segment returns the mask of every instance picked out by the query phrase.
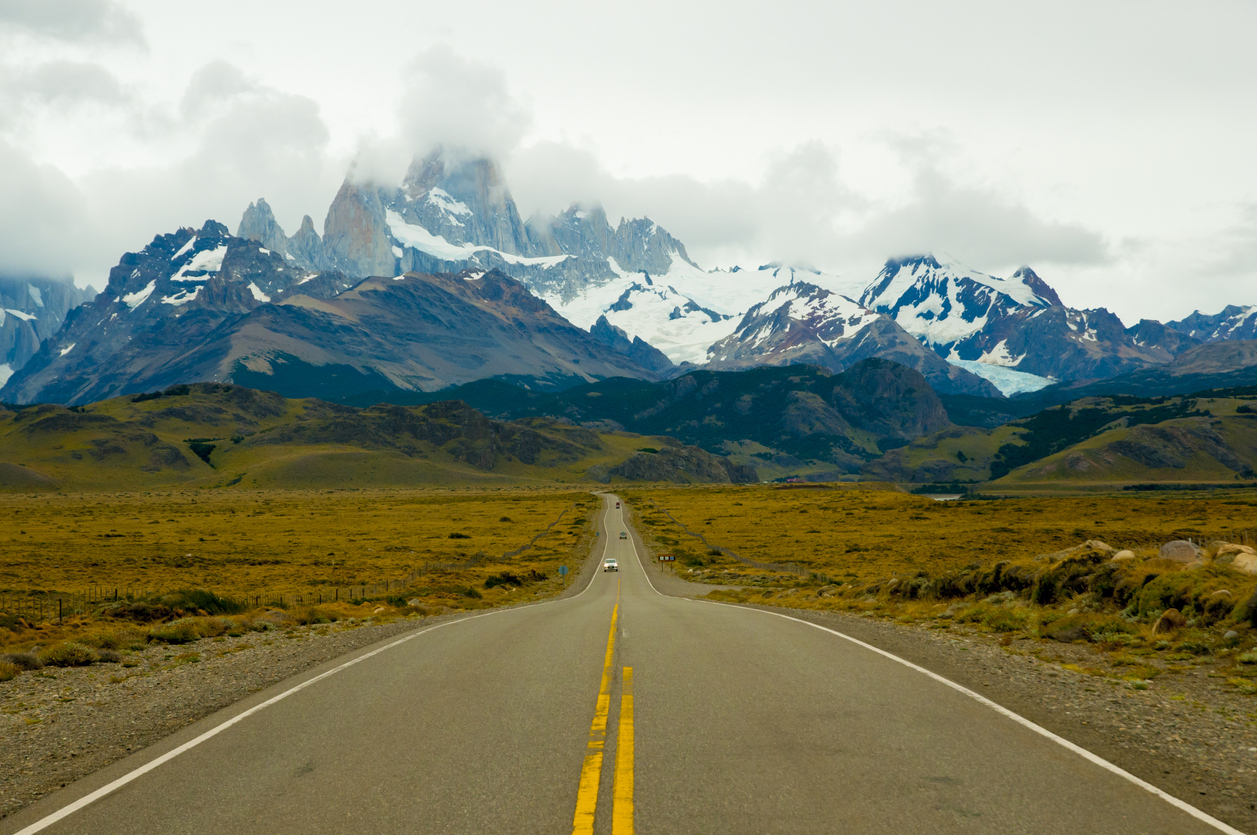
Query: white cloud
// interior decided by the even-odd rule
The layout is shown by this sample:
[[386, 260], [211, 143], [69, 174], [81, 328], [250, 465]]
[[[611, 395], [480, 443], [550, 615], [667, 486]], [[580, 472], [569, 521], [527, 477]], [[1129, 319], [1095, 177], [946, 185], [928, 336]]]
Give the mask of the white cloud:
[[448, 153], [501, 160], [519, 146], [531, 123], [531, 111], [510, 92], [503, 70], [488, 64], [463, 58], [444, 44], [438, 44], [418, 54], [403, 70], [401, 90], [396, 109], [397, 132], [385, 139], [373, 134], [363, 142], [355, 161], [355, 177], [389, 183], [399, 182], [411, 160], [417, 155], [422, 156], [439, 147], [444, 147]]
[[76, 266], [74, 251], [79, 247], [94, 243], [93, 230], [87, 220], [83, 197], [75, 185], [53, 166], [39, 165], [24, 151], [0, 140], [0, 170], [5, 173], [0, 179], [0, 243], [0, 275], [30, 275], [60, 277], [69, 276]]
[[111, 0], [0, 0], [0, 31], [6, 30], [68, 42], [100, 41], [113, 45], [145, 46], [142, 24], [136, 16], [120, 4]]

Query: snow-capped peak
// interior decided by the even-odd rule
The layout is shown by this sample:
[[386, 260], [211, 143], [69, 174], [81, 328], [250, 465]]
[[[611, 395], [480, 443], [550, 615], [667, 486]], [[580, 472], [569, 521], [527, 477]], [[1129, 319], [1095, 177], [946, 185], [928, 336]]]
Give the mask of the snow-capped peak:
[[1060, 304], [1056, 294], [1030, 268], [1021, 268], [1011, 279], [1003, 279], [973, 270], [951, 261], [938, 259], [931, 255], [889, 260], [876, 280], [864, 292], [859, 301], [866, 307], [890, 315], [906, 330], [925, 343], [943, 351], [982, 330], [993, 319], [1026, 308], [1042, 309]]

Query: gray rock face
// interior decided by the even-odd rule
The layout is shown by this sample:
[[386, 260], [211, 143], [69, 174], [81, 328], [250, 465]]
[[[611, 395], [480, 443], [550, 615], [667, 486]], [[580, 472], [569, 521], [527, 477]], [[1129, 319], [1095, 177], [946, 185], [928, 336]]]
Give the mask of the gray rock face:
[[300, 229], [287, 241], [287, 253], [297, 266], [310, 271], [316, 271], [329, 270], [333, 268], [324, 248], [323, 242], [314, 228], [312, 218], [308, 215], [304, 215]]
[[361, 186], [347, 179], [342, 185], [331, 205], [325, 222], [323, 244], [328, 262], [337, 269], [354, 276], [393, 276], [398, 274], [398, 257], [394, 254], [387, 229], [385, 204], [382, 200], [378, 190], [368, 185]]
[[41, 278], [0, 277], [0, 386], [13, 373], [22, 368], [38, 351], [41, 341], [57, 333], [69, 311], [95, 296], [95, 290], [80, 290], [72, 282]]
[[505, 253], [524, 256], [556, 254], [537, 252], [525, 229], [525, 225], [496, 165], [488, 159], [476, 159], [463, 162], [451, 162], [442, 154], [438, 153], [413, 162], [399, 190], [388, 202], [403, 217], [454, 244], [471, 244], [490, 247]]
[[1257, 339], [1257, 306], [1248, 305], [1244, 306], [1229, 305], [1217, 314], [1209, 315], [1197, 311], [1181, 320], [1166, 323], [1166, 327], [1200, 342], [1206, 343], [1227, 340], [1250, 340]]
[[1174, 357], [1200, 344], [1201, 341], [1187, 334], [1154, 320], [1144, 319], [1137, 324], [1127, 329], [1127, 333], [1136, 345], [1152, 350], [1160, 349], [1169, 357]]
[[610, 324], [604, 314], [590, 330], [591, 337], [604, 343], [617, 353], [629, 358], [642, 367], [665, 376], [674, 370], [674, 365], [663, 353], [637, 336], [630, 340], [624, 331]]
[[617, 278], [611, 260], [622, 270], [666, 273], [677, 258], [693, 265], [682, 243], [648, 219], [622, 221], [613, 229], [601, 207], [573, 206], [555, 218], [535, 216], [525, 224], [496, 164], [486, 159], [461, 160], [439, 153], [414, 161], [400, 187], [346, 180], [328, 213], [322, 244], [326, 262], [311, 260], [302, 266], [335, 268], [351, 275], [396, 275], [413, 271], [436, 273], [469, 269], [500, 270], [524, 282], [533, 292], [570, 298], [587, 287]]
[[920, 343], [886, 315], [876, 313], [847, 298], [811, 284], [798, 282], [775, 290], [766, 301], [749, 309], [733, 334], [710, 347], [708, 369], [732, 370], [760, 365], [814, 364], [840, 372], [871, 356], [889, 360], [919, 371], [936, 391], [996, 397], [1000, 394], [991, 383], [948, 363]]
[[269, 205], [264, 199], [260, 198], [255, 203], [251, 203], [244, 212], [236, 233], [237, 237], [258, 242], [265, 248], [282, 256], [287, 254], [287, 239], [282, 229], [276, 220]]

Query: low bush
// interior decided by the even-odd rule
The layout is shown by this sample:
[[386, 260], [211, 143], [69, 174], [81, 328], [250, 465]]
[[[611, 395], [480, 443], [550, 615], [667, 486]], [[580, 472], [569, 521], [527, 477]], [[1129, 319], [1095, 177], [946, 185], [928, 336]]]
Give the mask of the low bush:
[[333, 611], [314, 606], [294, 609], [290, 614], [293, 621], [300, 625], [323, 624], [339, 621], [339, 615]]
[[99, 663], [121, 663], [122, 657], [120, 653], [111, 649], [106, 649], [98, 652], [97, 654]]
[[171, 617], [174, 613], [166, 606], [139, 601], [110, 604], [99, 611], [102, 616], [132, 621], [139, 623], [151, 623], [161, 621]]
[[0, 682], [11, 680], [21, 673], [22, 669], [15, 664], [4, 661], [0, 661]]
[[498, 574], [490, 576], [485, 580], [484, 585], [486, 589], [506, 585], [522, 586], [524, 582], [520, 577], [513, 573], [504, 571]]
[[204, 589], [182, 589], [162, 596], [160, 603], [177, 612], [193, 612], [199, 610], [210, 615], [222, 615], [237, 614], [245, 610], [244, 603], [230, 598], [226, 598]]
[[1138, 635], [1140, 631], [1136, 625], [1114, 616], [1088, 613], [1081, 613], [1073, 615], [1065, 615], [1042, 626], [1040, 631], [1043, 636], [1061, 642], [1073, 642], [1081, 640], [1096, 643], [1125, 643], [1117, 637]]
[[97, 659], [97, 655], [91, 648], [76, 642], [65, 642], [51, 647], [40, 653], [40, 661], [47, 666], [64, 667], [92, 665]]
[[23, 670], [32, 671], [41, 669], [44, 665], [35, 652], [20, 652], [18, 653], [11, 653], [0, 657], [0, 662], [12, 664]]
[[156, 626], [149, 630], [148, 637], [150, 641], [171, 644], [182, 644], [192, 642], [202, 637], [195, 621], [190, 618], [183, 618], [164, 625]]

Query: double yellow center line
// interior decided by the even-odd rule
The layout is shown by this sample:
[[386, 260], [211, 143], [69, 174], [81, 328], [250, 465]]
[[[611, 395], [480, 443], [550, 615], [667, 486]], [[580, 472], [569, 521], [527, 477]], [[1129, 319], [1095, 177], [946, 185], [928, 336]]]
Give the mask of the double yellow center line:
[[[600, 687], [580, 779], [573, 823], [573, 835], [584, 835], [593, 833], [594, 822], [600, 783], [610, 704], [610, 693], [619, 605], [619, 582], [617, 579], [617, 597], [612, 616]], [[633, 717], [632, 668], [625, 667], [624, 671], [618, 739], [612, 820], [613, 835], [633, 835]]]

